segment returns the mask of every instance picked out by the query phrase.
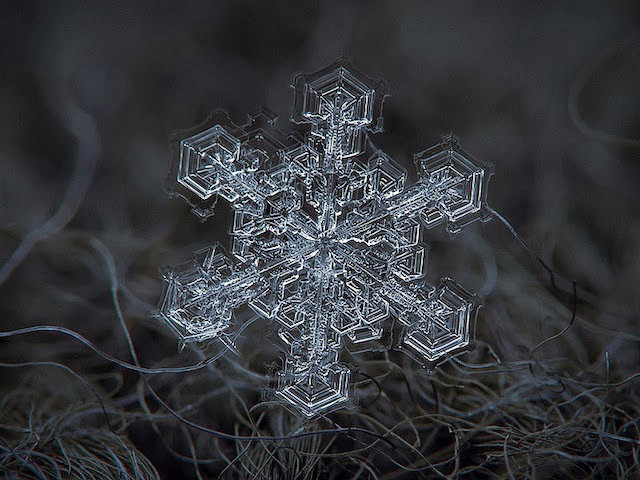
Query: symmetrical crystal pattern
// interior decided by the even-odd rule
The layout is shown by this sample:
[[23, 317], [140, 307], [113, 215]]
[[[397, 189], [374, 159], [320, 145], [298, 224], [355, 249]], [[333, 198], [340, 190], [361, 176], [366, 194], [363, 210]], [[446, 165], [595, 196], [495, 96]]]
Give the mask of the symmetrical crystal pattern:
[[217, 112], [206, 124], [179, 137], [170, 177], [174, 183], [174, 192], [186, 199], [201, 218], [211, 216], [218, 196], [229, 202], [233, 212], [230, 255], [218, 244], [197, 253], [191, 263], [165, 273], [165, 291], [157, 315], [177, 332], [183, 342], [206, 342], [217, 338], [232, 348], [234, 335], [242, 326], [235, 313], [246, 306], [276, 327], [276, 340], [286, 355], [283, 368], [275, 377], [275, 396], [310, 417], [347, 405], [351, 400], [350, 389], [352, 370], [338, 359], [343, 347], [352, 352], [390, 349], [394, 344], [424, 364], [432, 366], [457, 353], [471, 348], [473, 320], [480, 301], [448, 277], [434, 287], [425, 281], [428, 248], [422, 241], [423, 231], [444, 223], [451, 234], [474, 221], [488, 219], [486, 196], [492, 166], [476, 161], [461, 148], [455, 135], [444, 136], [441, 143], [415, 155], [418, 181], [408, 187], [406, 170], [373, 145], [368, 135], [381, 130], [384, 84], [361, 73], [346, 61], [339, 61], [317, 73], [296, 75], [293, 84], [295, 95], [292, 121], [310, 126], [305, 136], [284, 135], [275, 128], [275, 117], [266, 111], [251, 117], [246, 125], [235, 125], [225, 113]]

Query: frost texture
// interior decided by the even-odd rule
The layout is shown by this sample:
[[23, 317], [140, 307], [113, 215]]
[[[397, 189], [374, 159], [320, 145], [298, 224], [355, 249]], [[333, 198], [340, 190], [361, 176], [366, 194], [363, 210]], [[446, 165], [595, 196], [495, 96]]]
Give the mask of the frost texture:
[[382, 105], [385, 95], [383, 83], [356, 71], [350, 63], [341, 60], [317, 73], [296, 75], [293, 84], [295, 95], [292, 121], [311, 126], [304, 138], [284, 135], [275, 128], [275, 118], [267, 112], [251, 117], [246, 125], [237, 126], [223, 112], [216, 113], [206, 126], [182, 136], [171, 170], [175, 193], [185, 198], [203, 220], [212, 214], [218, 196], [228, 201], [233, 211], [231, 255], [226, 254], [218, 244], [197, 253], [192, 263], [165, 273], [165, 292], [157, 316], [174, 328], [184, 343], [219, 340], [231, 348], [240, 323], [233, 314], [245, 305], [276, 327], [275, 337], [285, 354], [284, 368], [276, 374], [274, 395], [309, 417], [351, 404], [351, 369], [338, 361], [342, 347], [354, 353], [398, 347], [427, 366], [433, 366], [452, 355], [470, 349], [472, 326], [479, 300], [451, 279], [445, 277], [436, 288], [424, 281], [428, 248], [422, 241], [422, 231], [443, 224], [452, 235], [476, 220], [488, 220], [486, 193], [492, 166], [476, 161], [461, 148], [455, 135], [444, 136], [441, 143], [414, 156], [419, 180], [407, 187], [407, 171], [375, 147], [367, 135], [382, 130]]

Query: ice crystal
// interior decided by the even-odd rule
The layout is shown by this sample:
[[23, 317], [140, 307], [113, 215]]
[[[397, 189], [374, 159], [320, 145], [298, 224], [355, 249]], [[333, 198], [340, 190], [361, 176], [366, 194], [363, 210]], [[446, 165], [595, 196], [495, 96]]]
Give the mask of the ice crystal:
[[251, 117], [246, 125], [238, 126], [220, 111], [204, 125], [180, 137], [170, 175], [175, 193], [185, 198], [203, 220], [212, 214], [218, 196], [229, 202], [233, 213], [230, 256], [217, 244], [197, 253], [190, 264], [165, 272], [165, 292], [157, 315], [177, 332], [183, 343], [219, 340], [234, 349], [234, 334], [243, 326], [235, 313], [244, 306], [275, 325], [275, 338], [285, 355], [283, 369], [276, 374], [274, 395], [309, 417], [350, 404], [352, 369], [338, 360], [341, 348], [354, 352], [399, 348], [429, 367], [470, 348], [478, 298], [447, 277], [434, 287], [425, 281], [428, 248], [422, 241], [422, 231], [443, 224], [452, 235], [474, 221], [488, 219], [486, 197], [491, 165], [478, 162], [463, 150], [454, 134], [444, 136], [442, 142], [414, 156], [419, 180], [408, 187], [406, 170], [372, 144], [368, 134], [381, 131], [385, 84], [358, 72], [349, 62], [341, 60], [318, 72], [294, 76], [293, 123], [311, 125], [305, 136], [284, 135], [275, 128], [275, 117], [266, 111]]

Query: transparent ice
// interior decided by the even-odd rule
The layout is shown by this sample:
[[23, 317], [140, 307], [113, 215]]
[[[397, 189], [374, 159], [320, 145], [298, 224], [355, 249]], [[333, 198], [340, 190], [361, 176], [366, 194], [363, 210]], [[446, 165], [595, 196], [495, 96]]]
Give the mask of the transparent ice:
[[476, 161], [460, 147], [458, 139], [452, 134], [443, 137], [442, 142], [416, 155], [417, 183], [407, 186], [407, 172], [373, 144], [368, 135], [382, 130], [382, 106], [385, 95], [385, 85], [357, 71], [347, 60], [340, 60], [318, 72], [294, 76], [293, 122], [311, 126], [305, 136], [285, 135], [275, 128], [275, 117], [266, 111], [251, 117], [246, 125], [238, 126], [220, 111], [203, 127], [181, 136], [171, 170], [175, 193], [185, 198], [202, 219], [212, 215], [218, 196], [229, 202], [233, 212], [230, 255], [218, 243], [197, 253], [191, 263], [165, 272], [165, 291], [157, 316], [173, 328], [184, 343], [217, 340], [234, 349], [234, 337], [242, 325], [237, 312], [244, 306], [275, 325], [275, 339], [285, 355], [284, 368], [275, 375], [274, 395], [309, 417], [352, 404], [352, 368], [340, 362], [339, 355], [343, 347], [354, 353], [398, 347], [426, 366], [433, 366], [471, 347], [474, 319], [480, 300], [448, 277], [434, 287], [425, 281], [428, 247], [422, 241], [423, 230], [443, 224], [452, 235], [473, 221], [489, 219], [486, 197], [492, 166]]

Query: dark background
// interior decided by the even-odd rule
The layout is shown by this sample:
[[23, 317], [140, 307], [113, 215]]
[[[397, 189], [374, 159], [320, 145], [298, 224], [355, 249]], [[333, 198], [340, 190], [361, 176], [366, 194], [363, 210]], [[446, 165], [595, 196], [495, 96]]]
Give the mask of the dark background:
[[[287, 130], [292, 94], [289, 84], [293, 72], [317, 70], [345, 53], [362, 72], [388, 80], [391, 96], [384, 105], [385, 129], [373, 141], [411, 171], [411, 155], [438, 142], [440, 134], [455, 131], [468, 151], [496, 166], [489, 193], [490, 205], [505, 216], [543, 258], [566, 279], [577, 279], [580, 308], [576, 325], [544, 355], [565, 357], [564, 372], [576, 378], [609, 362], [608, 375], [621, 380], [638, 370], [639, 353], [637, 348], [640, 268], [640, 6], [636, 1], [514, 2], [329, 1], [319, 2], [54, 2], [2, 2], [0, 9], [0, 261], [4, 264], [19, 247], [24, 249], [0, 275], [0, 321], [3, 330], [48, 324], [73, 328], [116, 357], [129, 358], [112, 302], [108, 251], [113, 258], [124, 313], [145, 364], [171, 357], [176, 365], [189, 362], [176, 353], [175, 340], [148, 315], [162, 293], [159, 267], [187, 261], [195, 250], [216, 240], [227, 242], [227, 206], [219, 205], [220, 214], [202, 225], [181, 201], [170, 199], [163, 190], [169, 162], [169, 133], [200, 123], [213, 108], [224, 107], [239, 122], [262, 105], [278, 113], [280, 129]], [[449, 274], [487, 298], [478, 325], [478, 337], [495, 348], [503, 361], [527, 360], [532, 347], [563, 329], [571, 317], [570, 283], [564, 282], [561, 293], [553, 292], [542, 269], [496, 220], [452, 239], [433, 232], [431, 279]], [[63, 360], [81, 374], [112, 372], [111, 368], [75, 342], [46, 333], [0, 340], [1, 361]], [[157, 451], [157, 440], [147, 426], [129, 428], [137, 446], [152, 459], [163, 475], [187, 474]], [[27, 369], [0, 371], [5, 396], [36, 375], [40, 384], [48, 379]], [[618, 406], [630, 400], [630, 393], [622, 391]], [[257, 370], [268, 358], [257, 358], [253, 364]], [[249, 407], [260, 399], [247, 396]], [[250, 337], [244, 348], [253, 350]]]

